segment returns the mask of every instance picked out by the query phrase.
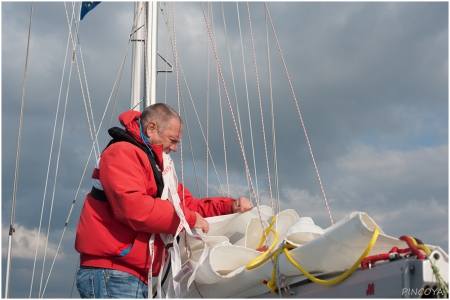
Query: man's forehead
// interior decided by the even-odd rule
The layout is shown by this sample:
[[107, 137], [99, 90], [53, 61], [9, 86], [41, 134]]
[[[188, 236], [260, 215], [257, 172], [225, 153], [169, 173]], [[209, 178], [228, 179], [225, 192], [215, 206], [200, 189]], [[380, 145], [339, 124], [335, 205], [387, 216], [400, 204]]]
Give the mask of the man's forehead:
[[181, 135], [183, 129], [183, 125], [178, 118], [172, 118], [171, 121], [171, 126], [168, 128], [166, 130], [167, 133], [174, 136], [174, 137], [178, 136], [182, 136]]

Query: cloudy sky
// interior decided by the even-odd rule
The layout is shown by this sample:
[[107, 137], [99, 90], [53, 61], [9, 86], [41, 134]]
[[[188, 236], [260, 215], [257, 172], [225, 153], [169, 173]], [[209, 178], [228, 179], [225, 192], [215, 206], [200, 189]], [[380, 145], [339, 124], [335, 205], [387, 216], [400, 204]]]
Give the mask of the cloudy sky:
[[[177, 109], [179, 102], [186, 126], [180, 151], [172, 155], [178, 166], [178, 176], [195, 195], [203, 197], [230, 193], [231, 197], [250, 196], [245, 169], [247, 162], [259, 203], [269, 206], [276, 202], [275, 174], [278, 178], [280, 209], [294, 208], [300, 216], [310, 216], [321, 228], [328, 228], [331, 223], [298, 114], [295, 98], [300, 109], [334, 223], [353, 211], [367, 212], [389, 236], [412, 235], [448, 251], [448, 2], [430, 3], [328, 3], [272, 2], [268, 5], [295, 94], [291, 90], [270, 23], [266, 24], [263, 3], [250, 3], [251, 31], [246, 3], [239, 3], [239, 19], [235, 2], [213, 3], [211, 10], [206, 2], [202, 6], [210, 22], [210, 31], [215, 41], [217, 57], [225, 83], [217, 76], [216, 57], [208, 37], [201, 3], [178, 3], [165, 5], [159, 18], [160, 32], [158, 51], [174, 66], [174, 73], [158, 76], [158, 101], [168, 103]], [[72, 15], [72, 7], [59, 2], [34, 3], [26, 86], [14, 226], [15, 228], [10, 297], [29, 297], [39, 224], [42, 224], [31, 297], [36, 297], [43, 288], [68, 216], [69, 221], [44, 297], [69, 297], [79, 257], [73, 248], [76, 225], [85, 195], [91, 187], [90, 176], [95, 159], [91, 157], [79, 191], [78, 187], [91, 149], [90, 135], [83, 99], [90, 98], [96, 129], [110, 100], [99, 135], [99, 149], [103, 148], [107, 127], [118, 125], [117, 115], [130, 107], [130, 68], [131, 48], [128, 43], [133, 17], [133, 3], [104, 2], [87, 15], [80, 25], [76, 53], [77, 63], [70, 63], [72, 44], [66, 57], [69, 28], [66, 17]], [[26, 2], [2, 2], [2, 285], [5, 281], [7, 236], [11, 213], [17, 144], [31, 4]], [[270, 85], [272, 92], [276, 143], [277, 175], [274, 165]], [[206, 164], [205, 142], [202, 131], [207, 138], [222, 189], [218, 183], [211, 160]], [[242, 148], [238, 140], [229, 102], [238, 128], [242, 128]], [[126, 62], [119, 86], [114, 84], [125, 56]], [[171, 44], [175, 41], [179, 60], [177, 72]], [[172, 40], [168, 39], [165, 19], [170, 27]], [[165, 63], [160, 59], [158, 69], [166, 69]], [[180, 89], [178, 98], [176, 83], [177, 73]], [[44, 245], [48, 245], [44, 264]]]

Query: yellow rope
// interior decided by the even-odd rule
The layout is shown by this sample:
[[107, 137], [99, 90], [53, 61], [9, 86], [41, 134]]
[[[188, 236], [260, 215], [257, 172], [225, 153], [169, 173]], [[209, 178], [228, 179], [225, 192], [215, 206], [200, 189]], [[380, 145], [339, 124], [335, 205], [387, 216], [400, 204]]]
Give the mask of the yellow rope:
[[[295, 247], [291, 245], [287, 245], [283, 246], [283, 251], [286, 256], [291, 263], [304, 274], [307, 278], [316, 283], [324, 285], [330, 285], [338, 283], [346, 278], [353, 273], [360, 264], [362, 260], [366, 257], [373, 247], [377, 239], [379, 233], [379, 229], [375, 228], [373, 235], [369, 244], [364, 252], [351, 268], [344, 273], [337, 277], [329, 280], [322, 280], [317, 278], [313, 276], [294, 261], [290, 255], [287, 249]], [[277, 287], [276, 288], [275, 273], [275, 268], [272, 273], [271, 280], [267, 284], [268, 288], [273, 292], [275, 292]], [[278, 251], [274, 255], [274, 259], [276, 262]]]
[[269, 226], [265, 231], [265, 234], [263, 234], [259, 245], [258, 246], [259, 249], [264, 243], [265, 238], [268, 234], [270, 232], [274, 234], [274, 240], [272, 244], [267, 251], [266, 250], [263, 254], [252, 260], [246, 265], [246, 270], [251, 270], [261, 265], [267, 261], [271, 256], [270, 252], [272, 251], [276, 244], [278, 240], [278, 235], [277, 233], [272, 227], [275, 221], [276, 217], [276, 215], [272, 220]]
[[422, 244], [418, 244], [415, 238], [414, 237], [410, 237], [411, 240], [415, 246], [419, 249], [423, 250], [426, 254], [428, 256], [430, 255], [431, 251], [426, 245]]
[[[323, 280], [316, 278], [295, 262], [293, 258], [290, 255], [288, 249], [296, 248], [291, 245], [283, 245], [282, 250], [290, 262], [309, 279], [314, 282], [325, 285], [330, 285], [338, 283], [346, 278], [354, 272], [361, 262], [369, 253], [375, 244], [379, 233], [379, 229], [375, 228], [372, 238], [363, 254], [359, 258], [351, 268], [339, 276], [330, 280]], [[251, 270], [261, 265], [273, 256], [274, 264], [275, 267], [280, 250], [271, 253], [278, 241], [278, 234], [272, 227], [276, 219], [276, 215], [272, 220], [269, 226], [265, 231], [258, 246], [258, 248], [262, 247], [267, 236], [270, 232], [274, 234], [274, 240], [270, 247], [263, 254], [252, 260], [246, 265], [246, 270]], [[276, 279], [276, 270], [274, 266], [272, 273], [271, 280], [267, 284], [268, 288], [273, 292], [275, 292], [277, 288]], [[425, 251], [420, 245], [416, 245]], [[423, 247], [429, 250], [424, 244]], [[417, 243], [414, 239], [414, 243], [417, 244]]]

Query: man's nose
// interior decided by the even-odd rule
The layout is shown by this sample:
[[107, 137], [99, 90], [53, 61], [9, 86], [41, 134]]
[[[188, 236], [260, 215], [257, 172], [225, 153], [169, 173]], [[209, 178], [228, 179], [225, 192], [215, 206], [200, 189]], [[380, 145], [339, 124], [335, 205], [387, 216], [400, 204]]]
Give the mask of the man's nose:
[[174, 152], [177, 152], [177, 144], [174, 144], [170, 145], [169, 149]]

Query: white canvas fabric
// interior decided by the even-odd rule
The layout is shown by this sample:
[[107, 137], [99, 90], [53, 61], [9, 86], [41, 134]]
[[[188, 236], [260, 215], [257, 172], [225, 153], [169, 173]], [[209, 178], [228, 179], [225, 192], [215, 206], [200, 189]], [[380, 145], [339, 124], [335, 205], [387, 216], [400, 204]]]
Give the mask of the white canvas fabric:
[[[256, 207], [251, 211], [240, 215], [228, 216], [218, 222], [226, 223], [226, 226], [217, 226], [214, 233], [216, 241], [221, 241], [214, 245], [210, 244], [207, 257], [202, 264], [199, 260], [201, 249], [197, 247], [189, 260], [183, 260], [183, 265], [189, 265], [193, 268], [199, 268], [195, 278], [196, 286], [188, 291], [182, 291], [180, 296], [197, 298], [254, 297], [261, 295], [269, 291], [266, 285], [261, 283], [261, 279], [269, 281], [274, 267], [271, 258], [255, 269], [247, 269], [247, 264], [254, 259], [259, 257], [262, 253], [254, 249], [259, 245], [261, 237], [256, 235], [255, 231], [262, 235], [263, 229], [268, 228], [268, 218], [262, 227], [259, 218], [254, 218]], [[289, 251], [290, 256], [300, 265], [309, 272], [313, 274], [319, 274], [342, 271], [350, 268], [366, 249], [373, 235], [374, 229], [380, 227], [364, 212], [354, 212], [325, 230], [314, 224], [313, 220], [308, 217], [299, 217], [294, 210], [286, 210], [278, 214], [272, 228], [278, 233], [275, 251], [280, 243], [288, 243], [298, 247]], [[387, 235], [380, 230], [376, 243], [368, 255], [386, 253], [394, 247], [405, 248], [409, 247], [405, 242]], [[302, 281], [306, 278], [283, 254], [279, 258], [279, 272], [285, 276], [288, 284]], [[245, 229], [245, 236], [234, 243], [217, 238], [222, 231], [227, 238], [233, 235], [232, 228], [241, 233]], [[209, 224], [214, 224], [217, 217], [207, 218]], [[274, 243], [273, 234], [268, 235], [269, 244]], [[240, 223], [244, 218], [248, 222], [244, 227]], [[237, 222], [240, 226], [232, 226], [231, 219]]]

